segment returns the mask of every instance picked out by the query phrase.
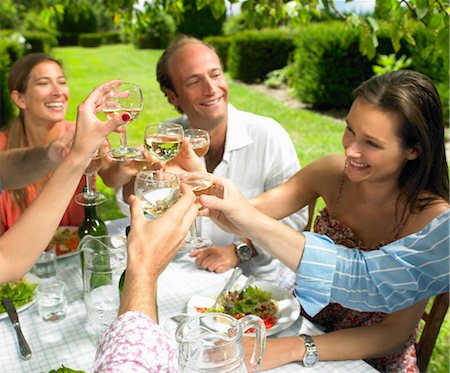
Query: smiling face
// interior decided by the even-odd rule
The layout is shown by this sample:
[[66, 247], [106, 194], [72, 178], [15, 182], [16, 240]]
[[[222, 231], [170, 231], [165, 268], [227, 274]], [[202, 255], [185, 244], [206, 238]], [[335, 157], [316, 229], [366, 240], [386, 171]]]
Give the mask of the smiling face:
[[400, 122], [399, 116], [391, 112], [382, 111], [376, 106], [367, 102], [362, 98], [357, 98], [353, 104], [346, 119], [347, 125], [342, 140], [348, 162], [347, 174], [350, 179], [355, 182], [370, 180], [376, 181], [397, 180], [404, 166], [408, 161], [416, 158], [418, 154], [416, 150], [412, 149], [405, 149], [402, 145], [401, 140], [397, 133]]
[[180, 108], [188, 117], [190, 122], [193, 127], [208, 130], [227, 122], [228, 85], [224, 76], [220, 61], [217, 55], [213, 50], [202, 44], [197, 42], [193, 42], [184, 46], [172, 56], [169, 65], [169, 72], [175, 91], [169, 90], [166, 92], [169, 99], [172, 104]]
[[24, 113], [26, 123], [37, 123], [42, 122], [55, 123], [64, 120], [68, 106], [68, 100], [70, 95], [64, 74], [60, 66], [56, 63], [52, 61], [46, 61], [38, 64], [32, 68], [29, 75], [27, 84], [24, 92], [12, 91], [11, 96], [15, 103]]

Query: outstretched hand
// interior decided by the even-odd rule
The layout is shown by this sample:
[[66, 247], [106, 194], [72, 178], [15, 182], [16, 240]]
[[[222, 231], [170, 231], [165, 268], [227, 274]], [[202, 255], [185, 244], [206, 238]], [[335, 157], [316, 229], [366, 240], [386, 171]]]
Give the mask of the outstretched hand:
[[199, 199], [204, 208], [200, 210], [199, 216], [208, 216], [215, 221], [216, 224], [226, 231], [230, 232], [242, 237], [247, 237], [252, 225], [253, 218], [256, 214], [260, 214], [245, 198], [231, 181], [227, 179], [211, 175], [214, 186], [213, 191], [214, 195], [201, 195]]
[[189, 141], [184, 137], [182, 144], [180, 152], [176, 158], [170, 161], [165, 165], [164, 169], [173, 173], [178, 174], [189, 172], [206, 172], [205, 166], [204, 166], [195, 152], [189, 144]]
[[101, 109], [102, 104], [103, 88], [108, 88], [119, 85], [121, 80], [113, 80], [96, 87], [83, 102], [78, 105], [77, 122], [73, 146], [72, 147], [73, 150], [91, 158], [102, 145], [107, 136], [113, 131], [117, 129], [123, 124], [128, 122], [124, 116], [117, 115], [106, 121], [102, 121], [95, 116]]
[[196, 198], [195, 195], [189, 187], [185, 185], [181, 185], [182, 195], [178, 202], [171, 207], [162, 215], [151, 221], [145, 218], [140, 202], [136, 196], [132, 195], [129, 199], [131, 211], [131, 228], [128, 240], [128, 260], [130, 270], [133, 270], [134, 266], [141, 268], [157, 277], [166, 267], [177, 251], [182, 245], [192, 223], [197, 215], [198, 211], [194, 204]]

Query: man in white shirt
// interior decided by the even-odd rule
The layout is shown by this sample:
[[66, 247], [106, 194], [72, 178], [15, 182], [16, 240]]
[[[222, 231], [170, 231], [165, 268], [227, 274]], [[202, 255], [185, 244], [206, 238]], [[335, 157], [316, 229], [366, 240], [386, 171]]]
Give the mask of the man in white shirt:
[[[187, 128], [191, 127], [206, 130], [210, 136], [210, 148], [205, 157], [205, 164], [208, 172], [231, 179], [239, 188], [247, 198], [251, 198], [282, 183], [298, 171], [300, 167], [296, 152], [292, 142], [283, 127], [273, 119], [238, 110], [229, 103], [229, 91], [220, 60], [213, 49], [199, 40], [182, 35], [173, 40], [159, 60], [157, 68], [157, 78], [161, 88], [168, 100], [184, 116], [174, 120]], [[255, 273], [267, 279], [275, 279], [278, 262], [254, 246], [250, 241], [225, 232], [208, 219], [200, 218], [198, 224], [198, 235], [212, 239], [213, 245], [210, 249], [191, 253], [195, 257], [197, 265], [210, 271], [223, 272], [238, 265], [242, 267], [245, 274]], [[307, 208], [284, 219], [284, 222], [301, 232], [307, 223], [308, 217]]]

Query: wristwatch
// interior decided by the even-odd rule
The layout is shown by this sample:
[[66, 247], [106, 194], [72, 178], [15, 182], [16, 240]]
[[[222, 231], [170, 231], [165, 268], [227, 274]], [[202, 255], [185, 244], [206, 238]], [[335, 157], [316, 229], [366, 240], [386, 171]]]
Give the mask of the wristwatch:
[[253, 253], [253, 249], [244, 242], [239, 240], [239, 241], [234, 242], [235, 247], [236, 247], [235, 251], [241, 262], [243, 262], [247, 261], [252, 258]]
[[318, 355], [316, 346], [313, 340], [310, 335], [301, 334], [300, 337], [302, 337], [304, 341], [305, 345], [305, 354], [303, 357], [303, 365], [306, 367], [312, 367], [316, 365], [319, 360], [319, 356]]

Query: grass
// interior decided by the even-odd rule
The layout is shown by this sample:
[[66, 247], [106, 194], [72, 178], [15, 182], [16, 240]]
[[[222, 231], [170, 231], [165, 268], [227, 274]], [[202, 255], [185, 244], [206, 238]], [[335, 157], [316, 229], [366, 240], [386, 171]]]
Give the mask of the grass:
[[[71, 91], [71, 103], [68, 115], [68, 120], [75, 120], [77, 103], [81, 102], [95, 86], [111, 79], [120, 79], [137, 83], [143, 87], [144, 109], [138, 120], [127, 127], [128, 141], [132, 146], [142, 142], [145, 124], [151, 121], [164, 120], [179, 115], [167, 102], [160, 90], [155, 77], [156, 62], [162, 51], [154, 50], [136, 50], [130, 45], [114, 45], [91, 49], [78, 47], [55, 48], [52, 53], [64, 62], [65, 70]], [[291, 137], [302, 165], [306, 165], [312, 161], [330, 153], [342, 154], [341, 139], [343, 121], [309, 111], [292, 108], [264, 93], [257, 91], [246, 85], [229, 80], [230, 90], [230, 100], [237, 108], [273, 118], [283, 125]], [[447, 316], [439, 336], [428, 371], [435, 373], [449, 373], [449, 354], [450, 316]], [[122, 216], [114, 200], [114, 191], [103, 185], [99, 178], [97, 188], [108, 196], [108, 202], [102, 205], [99, 212], [103, 219], [114, 219]], [[114, 147], [119, 144], [118, 134], [112, 134], [109, 139]], [[318, 208], [324, 206], [319, 203]]]

